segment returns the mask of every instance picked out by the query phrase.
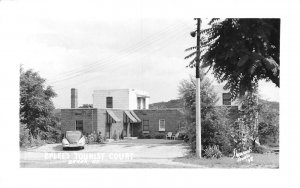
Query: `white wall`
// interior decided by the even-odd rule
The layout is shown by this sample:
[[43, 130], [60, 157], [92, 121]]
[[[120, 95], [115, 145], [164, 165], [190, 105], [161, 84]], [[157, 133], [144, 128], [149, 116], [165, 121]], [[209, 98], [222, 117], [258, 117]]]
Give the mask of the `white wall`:
[[[214, 90], [217, 94], [217, 96], [219, 99], [216, 104], [216, 106], [222, 106], [223, 104], [223, 93], [227, 93], [231, 92], [229, 90], [225, 90], [223, 89], [224, 85], [214, 85]], [[237, 101], [231, 101], [231, 105], [238, 105]]]
[[146, 92], [134, 89], [116, 89], [114, 90], [95, 90], [93, 94], [93, 107], [96, 108], [106, 108], [106, 97], [113, 97], [113, 108], [118, 109], [126, 109], [133, 110], [137, 109], [137, 97], [144, 97], [145, 99], [145, 109], [149, 109], [149, 94]]
[[132, 89], [130, 89], [129, 92], [129, 109], [132, 110], [137, 109], [137, 96], [134, 90]]
[[93, 94], [93, 107], [96, 108], [106, 108], [106, 97], [113, 97], [113, 108], [118, 109], [129, 109], [129, 89], [120, 89], [116, 90], [95, 90]]

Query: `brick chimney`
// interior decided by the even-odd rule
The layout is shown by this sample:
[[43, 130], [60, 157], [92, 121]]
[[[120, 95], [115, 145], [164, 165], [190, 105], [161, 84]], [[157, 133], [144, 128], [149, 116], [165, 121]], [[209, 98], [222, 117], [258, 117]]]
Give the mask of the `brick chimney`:
[[71, 88], [71, 108], [78, 108], [78, 90], [74, 88]]

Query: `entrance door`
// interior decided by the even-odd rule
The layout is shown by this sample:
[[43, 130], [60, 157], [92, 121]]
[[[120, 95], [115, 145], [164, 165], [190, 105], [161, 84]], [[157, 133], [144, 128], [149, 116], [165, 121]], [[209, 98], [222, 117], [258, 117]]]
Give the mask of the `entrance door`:
[[141, 127], [141, 123], [135, 123], [133, 124], [132, 125], [132, 137], [138, 137], [138, 136], [140, 133], [142, 129]]
[[127, 131], [128, 123], [124, 123], [123, 130], [123, 137], [127, 137]]

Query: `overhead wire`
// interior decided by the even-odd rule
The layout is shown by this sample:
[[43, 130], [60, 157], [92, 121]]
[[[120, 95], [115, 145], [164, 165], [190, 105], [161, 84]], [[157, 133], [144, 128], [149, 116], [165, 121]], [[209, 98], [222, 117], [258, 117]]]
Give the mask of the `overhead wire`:
[[[141, 41], [136, 44], [138, 45], [134, 45], [128, 48], [126, 48], [120, 51], [121, 55], [117, 57], [114, 57], [114, 55], [112, 55], [85, 66], [83, 69], [79, 70], [74, 70], [67, 73], [65, 73], [65, 77], [61, 79], [50, 82], [50, 84], [56, 83], [73, 78], [74, 78], [74, 75], [79, 76], [81, 76], [78, 74], [84, 74], [84, 73], [93, 71], [95, 67], [102, 67], [108, 65], [112, 60], [113, 59], [117, 59], [122, 56], [125, 57], [132, 54], [132, 53], [137, 51], [145, 47], [149, 46], [149, 44], [145, 43], [146, 40], [151, 39], [152, 39], [150, 44], [163, 40], [165, 39], [157, 38], [158, 36], [159, 38], [159, 34], [166, 32], [168, 32], [172, 30], [177, 29], [179, 25], [177, 24], [176, 24], [165, 28], [165, 29], [153, 35], [147, 37]], [[126, 52], [124, 53], [122, 55], [122, 52]], [[101, 64], [98, 63], [100, 62]]]
[[[120, 64], [120, 61], [129, 56], [133, 54], [129, 54], [127, 55], [116, 59], [120, 60], [118, 62], [110, 63], [110, 66], [107, 68], [110, 69], [117, 70], [121, 68], [126, 65], [128, 64], [124, 63]], [[165, 38], [164, 39], [164, 40], [168, 39], [172, 39], [176, 37], [178, 37], [178, 33], [180, 34], [181, 31], [182, 31], [185, 30], [181, 28], [181, 29], [167, 36], [169, 37]], [[94, 77], [87, 79], [83, 81], [80, 83], [76, 83], [76, 85], [80, 85], [84, 83], [87, 83], [85, 82], [94, 78]], [[153, 52], [161, 49], [165, 47], [164, 45], [160, 45], [160, 47], [153, 50], [152, 50]], [[67, 88], [68, 87], [64, 87], [56, 89], [57, 90], [59, 90]], [[143, 57], [147, 56], [150, 52], [148, 53], [141, 56]], [[74, 78], [79, 76], [77, 75], [74, 76], [70, 78], [67, 79], [69, 79]], [[102, 67], [98, 67], [97, 69], [93, 69], [92, 71], [95, 71], [100, 68]], [[86, 71], [86, 73], [91, 72], [91, 71]], [[164, 41], [159, 41], [162, 42]], [[179, 33], [178, 31], [179, 31], [180, 31]]]

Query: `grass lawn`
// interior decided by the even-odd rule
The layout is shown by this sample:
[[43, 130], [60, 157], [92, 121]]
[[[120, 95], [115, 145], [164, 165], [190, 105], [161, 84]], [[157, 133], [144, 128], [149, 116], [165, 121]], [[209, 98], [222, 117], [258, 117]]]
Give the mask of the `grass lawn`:
[[174, 161], [179, 162], [203, 166], [206, 168], [279, 168], [279, 156], [280, 155], [271, 153], [261, 154], [252, 153], [250, 154], [253, 158], [253, 161], [249, 163], [249, 162], [245, 161], [237, 162], [237, 159], [235, 159], [228, 157], [223, 157], [219, 159], [207, 159], [205, 158], [199, 159], [192, 155], [191, 155], [184, 157], [175, 159]]

